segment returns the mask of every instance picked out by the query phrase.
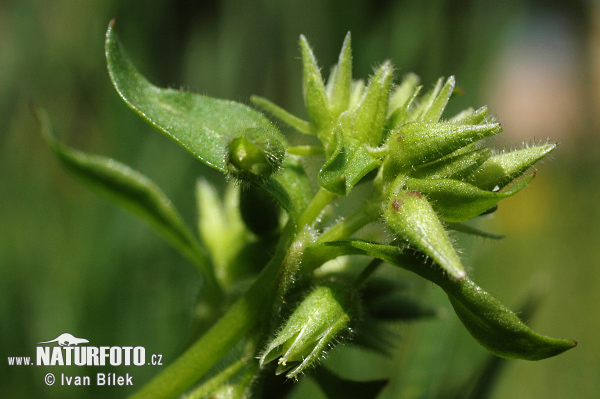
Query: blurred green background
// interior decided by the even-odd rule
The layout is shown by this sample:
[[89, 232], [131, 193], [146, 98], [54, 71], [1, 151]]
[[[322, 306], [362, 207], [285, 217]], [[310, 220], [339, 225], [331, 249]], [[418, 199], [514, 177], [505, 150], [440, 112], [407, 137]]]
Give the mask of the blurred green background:
[[[7, 367], [7, 356], [34, 356], [35, 344], [67, 332], [89, 339], [92, 345], [145, 346], [149, 353], [162, 353], [165, 364], [171, 362], [190, 340], [191, 318], [200, 283], [191, 265], [137, 220], [87, 190], [62, 170], [42, 140], [28, 103], [32, 100], [48, 109], [58, 137], [76, 148], [111, 157], [130, 165], [158, 182], [193, 226], [195, 218], [193, 188], [199, 175], [216, 181], [221, 178], [137, 118], [119, 99], [108, 78], [103, 52], [104, 33], [111, 17], [132, 59], [149, 79], [160, 86], [180, 87], [215, 97], [246, 101], [252, 93], [264, 96], [303, 117], [298, 35], [306, 34], [325, 73], [336, 60], [345, 32], [352, 31], [355, 77], [366, 78], [378, 63], [391, 58], [399, 76], [413, 70], [429, 88], [439, 76], [455, 75], [466, 94], [451, 101], [450, 111], [487, 104], [503, 123], [505, 133], [491, 143], [497, 148], [508, 148], [548, 138], [561, 143], [553, 158], [539, 167], [537, 178], [526, 191], [502, 203], [498, 212], [479, 226], [508, 236], [500, 242], [479, 239], [461, 243], [474, 280], [515, 310], [533, 288], [546, 292], [531, 325], [542, 334], [579, 340], [579, 348], [542, 362], [506, 361], [491, 398], [592, 398], [600, 391], [600, 289], [600, 226], [600, 150], [600, 7], [597, 2], [572, 1], [554, 2], [510, 0], [501, 2], [425, 0], [387, 1], [347, 0], [279, 2], [275, 1], [109, 0], [4, 0], [0, 2], [0, 339], [0, 398], [123, 397], [132, 391], [119, 388], [45, 386], [43, 377], [48, 371], [92, 376], [98, 370]], [[401, 327], [403, 339], [394, 358], [385, 359], [353, 350], [335, 352], [328, 364], [350, 378], [392, 378], [384, 397], [428, 398], [458, 389], [469, 373], [479, 367], [488, 355], [463, 329], [438, 290], [425, 283], [422, 295], [446, 309], [440, 319]], [[117, 370], [132, 374], [137, 388], [160, 370], [149, 366]], [[295, 397], [316, 397], [312, 381], [301, 384]]]

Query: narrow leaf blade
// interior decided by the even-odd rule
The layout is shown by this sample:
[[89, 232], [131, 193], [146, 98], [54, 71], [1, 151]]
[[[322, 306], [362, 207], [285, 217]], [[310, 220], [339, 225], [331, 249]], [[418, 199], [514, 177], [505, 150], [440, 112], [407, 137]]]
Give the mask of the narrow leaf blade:
[[77, 178], [89, 185], [123, 207], [140, 217], [195, 263], [205, 276], [211, 277], [212, 273], [207, 260], [207, 255], [196, 239], [183, 222], [171, 202], [158, 186], [145, 176], [127, 166], [112, 159], [86, 153], [72, 149], [61, 143], [54, 137], [48, 117], [44, 110], [36, 109], [36, 114], [41, 125], [44, 137], [47, 142], [64, 167]]

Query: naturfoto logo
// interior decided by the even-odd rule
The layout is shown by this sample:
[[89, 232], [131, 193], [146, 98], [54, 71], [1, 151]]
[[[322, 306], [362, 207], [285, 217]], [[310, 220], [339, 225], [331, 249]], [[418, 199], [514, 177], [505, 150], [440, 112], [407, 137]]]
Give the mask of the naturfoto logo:
[[[89, 343], [88, 339], [77, 337], [69, 333], [64, 333], [53, 339], [37, 343], [35, 363], [31, 357], [8, 357], [8, 366], [133, 366], [141, 366], [145, 365], [162, 366], [162, 354], [151, 354], [147, 362], [145, 348], [141, 346], [95, 346], [83, 345]], [[44, 378], [46, 385], [50, 386], [59, 380], [61, 385], [92, 385], [92, 376], [84, 375], [68, 375], [62, 372], [58, 378], [52, 373], [47, 373]], [[121, 375], [114, 373], [106, 373], [98, 372], [94, 378], [97, 386], [122, 386], [133, 385], [133, 377], [128, 373]]]
[[58, 346], [37, 346], [36, 351], [36, 365], [41, 366], [102, 366], [109, 365], [114, 366], [129, 365], [142, 366], [146, 364], [146, 352], [144, 347], [138, 346], [134, 347], [130, 346], [118, 347], [120, 346], [77, 346], [81, 344], [89, 343], [88, 339], [78, 338], [69, 333], [63, 333], [53, 340], [38, 342], [38, 345], [58, 343]]

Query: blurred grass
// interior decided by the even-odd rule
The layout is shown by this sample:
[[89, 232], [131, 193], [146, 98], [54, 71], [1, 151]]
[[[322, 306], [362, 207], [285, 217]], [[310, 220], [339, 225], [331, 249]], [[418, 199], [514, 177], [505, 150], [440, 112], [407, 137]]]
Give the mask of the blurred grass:
[[[140, 70], [158, 85], [181, 87], [217, 97], [246, 101], [252, 93], [262, 95], [302, 116], [301, 71], [297, 43], [300, 32], [308, 37], [325, 72], [335, 61], [345, 33], [352, 30], [356, 77], [366, 78], [376, 64], [390, 58], [401, 75], [412, 70], [420, 75], [426, 88], [439, 76], [454, 74], [467, 94], [454, 100], [451, 111], [497, 101], [479, 90], [496, 77], [490, 74], [503, 47], [521, 39], [513, 34], [515, 25], [528, 26], [532, 15], [552, 14], [569, 22], [582, 55], [581, 85], [598, 74], [597, 65], [588, 63], [590, 14], [584, 3], [553, 2], [545, 5], [516, 0], [501, 3], [409, 0], [391, 3], [348, 0], [282, 2], [268, 1], [69, 1], [3, 1], [0, 3], [0, 169], [0, 351], [1, 357], [33, 355], [35, 343], [68, 331], [97, 345], [143, 345], [152, 353], [161, 353], [168, 364], [190, 338], [190, 320], [200, 283], [191, 266], [138, 221], [82, 188], [61, 170], [45, 146], [27, 104], [31, 99], [48, 109], [59, 137], [73, 146], [121, 160], [153, 178], [170, 196], [194, 226], [193, 189], [197, 176], [219, 177], [140, 121], [120, 100], [110, 84], [103, 55], [104, 34], [110, 18], [117, 18], [116, 28]], [[583, 106], [582, 120], [564, 138], [552, 162], [546, 162], [528, 190], [502, 203], [494, 219], [483, 224], [508, 237], [500, 243], [479, 240], [464, 243], [465, 257], [477, 282], [513, 308], [518, 304], [533, 279], [545, 280], [549, 290], [532, 326], [541, 333], [579, 340], [579, 347], [559, 357], [540, 362], [509, 361], [492, 398], [544, 397], [549, 398], [592, 397], [600, 390], [600, 349], [597, 344], [600, 267], [597, 254], [599, 211], [598, 125], [593, 125], [590, 89], [575, 107]], [[336, 353], [330, 361], [348, 375], [393, 377], [385, 397], [418, 397], [411, 387], [426, 386], [431, 391], [456, 385], [487, 355], [466, 333], [439, 292], [425, 284], [423, 294], [447, 309], [444, 319], [401, 327], [404, 339], [395, 358], [384, 360], [354, 351]], [[45, 387], [43, 377], [50, 369], [9, 367], [3, 358], [0, 373], [0, 397], [115, 397], [127, 395], [126, 389]], [[137, 388], [157, 371], [151, 367], [119, 370], [133, 374]], [[98, 370], [67, 370], [88, 375]], [[425, 368], [413, 368], [419, 358]]]

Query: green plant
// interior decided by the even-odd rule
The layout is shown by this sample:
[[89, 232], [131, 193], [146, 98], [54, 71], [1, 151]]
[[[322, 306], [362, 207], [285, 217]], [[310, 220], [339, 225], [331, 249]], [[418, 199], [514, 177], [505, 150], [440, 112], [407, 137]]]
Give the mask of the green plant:
[[[313, 367], [318, 383], [330, 397], [344, 396], [344, 390], [366, 397], [376, 397], [385, 384], [381, 381], [359, 383], [341, 380], [318, 363], [335, 344], [346, 341], [385, 353], [387, 340], [384, 320], [400, 321], [433, 314], [429, 308], [404, 296], [396, 283], [373, 275], [383, 263], [408, 270], [442, 287], [456, 313], [473, 337], [492, 353], [500, 357], [539, 360], [561, 353], [577, 345], [573, 341], [550, 338], [534, 333], [517, 316], [469, 279], [448, 232], [452, 230], [494, 238], [464, 222], [495, 210], [497, 202], [522, 190], [534, 177], [533, 166], [556, 147], [550, 141], [509, 152], [496, 153], [480, 144], [482, 139], [501, 133], [501, 127], [485, 108], [466, 110], [445, 120], [441, 117], [456, 88], [454, 78], [442, 79], [422, 96], [417, 76], [409, 73], [398, 86], [393, 84], [394, 70], [388, 61], [381, 65], [367, 83], [352, 80], [350, 34], [346, 38], [337, 64], [325, 84], [306, 38], [301, 37], [305, 105], [310, 121], [301, 120], [264, 98], [252, 97], [253, 103], [298, 132], [315, 137], [314, 144], [293, 146], [263, 113], [245, 105], [172, 89], [159, 89], [148, 82], [128, 60], [111, 23], [106, 36], [106, 53], [110, 78], [125, 103], [160, 132], [169, 136], [205, 164], [222, 172], [230, 182], [222, 202], [213, 186], [201, 179], [197, 186], [199, 237], [192, 233], [164, 193], [149, 179], [117, 161], [76, 151], [55, 140], [43, 109], [36, 109], [46, 139], [63, 165], [77, 176], [143, 218], [196, 266], [203, 277], [203, 293], [198, 304], [198, 340], [134, 397], [174, 398], [187, 391], [190, 398], [260, 396], [260, 391], [279, 375], [294, 379]], [[331, 204], [342, 196], [362, 205], [351, 215], [337, 215]], [[302, 160], [310, 156], [321, 160], [316, 182], [310, 181]], [[367, 265], [354, 261], [358, 254], [372, 259]], [[226, 364], [226, 354], [233, 352], [238, 360]], [[355, 190], [358, 184], [368, 188], [366, 197]], [[253, 282], [247, 290], [241, 291], [248, 279]], [[221, 371], [210, 374], [218, 363]], [[331, 259], [343, 259], [332, 266]], [[374, 227], [361, 234], [366, 225]]]

